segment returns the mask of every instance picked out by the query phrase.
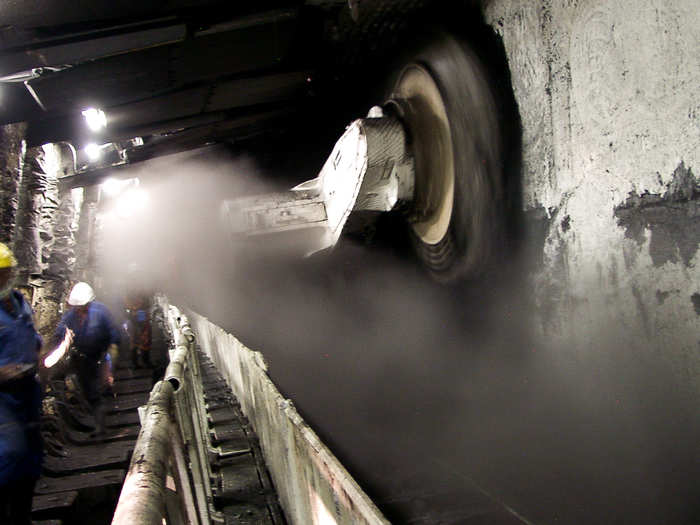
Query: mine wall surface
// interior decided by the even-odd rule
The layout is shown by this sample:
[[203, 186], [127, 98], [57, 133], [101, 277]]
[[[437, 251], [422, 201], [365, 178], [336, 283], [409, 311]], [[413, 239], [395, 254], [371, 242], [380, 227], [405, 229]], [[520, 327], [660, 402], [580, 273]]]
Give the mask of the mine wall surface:
[[[618, 519], [627, 522], [664, 519], [673, 524], [697, 521], [698, 490], [691, 480], [697, 479], [700, 393], [700, 274], [698, 254], [700, 243], [699, 186], [700, 106], [696, 86], [700, 85], [700, 10], [696, 2], [651, 0], [610, 2], [593, 0], [532, 2], [487, 0], [483, 9], [488, 24], [502, 37], [522, 125], [523, 148], [522, 191], [528, 249], [534, 255], [527, 278], [535, 306], [533, 348], [548, 353], [552, 372], [568, 383], [564, 391], [577, 424], [553, 426], [577, 432], [583, 446], [564, 449], [580, 461], [565, 458], [550, 475], [572, 490], [588, 485], [578, 463], [602, 486], [618, 487], [609, 493], [602, 489], [597, 502], [584, 498], [590, 512], [612, 517], [603, 502], [629, 508]], [[529, 510], [531, 519], [551, 520], [557, 516]], [[574, 519], [571, 504], [565, 523]], [[625, 489], [635, 479], [636, 489]]]
[[549, 338], [559, 338], [584, 356], [599, 349], [601, 332], [614, 327], [619, 346], [641, 347], [668, 360], [681, 385], [697, 396], [700, 389], [699, 319], [693, 298], [700, 285], [698, 263], [698, 162], [700, 135], [696, 89], [700, 76], [697, 52], [700, 41], [700, 12], [695, 1], [588, 1], [508, 2], [495, 0], [486, 3], [484, 10], [488, 23], [503, 37], [523, 127], [523, 197], [525, 210], [546, 221], [542, 267], [533, 277], [537, 302], [542, 315], [541, 330]]

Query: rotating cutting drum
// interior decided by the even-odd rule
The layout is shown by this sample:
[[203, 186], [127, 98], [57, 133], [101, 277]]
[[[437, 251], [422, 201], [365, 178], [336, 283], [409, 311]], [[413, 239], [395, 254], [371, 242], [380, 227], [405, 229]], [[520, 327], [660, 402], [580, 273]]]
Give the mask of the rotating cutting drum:
[[224, 215], [235, 237], [261, 237], [289, 232], [306, 231], [305, 240], [296, 243], [307, 254], [330, 248], [336, 244], [351, 213], [401, 211], [410, 230], [416, 255], [434, 279], [444, 282], [477, 276], [489, 264], [500, 243], [503, 220], [502, 167], [496, 105], [483, 67], [475, 56], [464, 44], [449, 36], [442, 36], [412, 58], [402, 70], [387, 100], [380, 106], [372, 108], [366, 118], [352, 122], [338, 141], [318, 176], [284, 193], [224, 201]]
[[462, 276], [473, 276], [481, 272], [491, 259], [500, 239], [502, 227], [502, 164], [500, 160], [500, 141], [495, 102], [487, 82], [485, 71], [474, 54], [464, 45], [452, 38], [443, 37], [421, 53], [403, 70], [394, 89], [392, 100], [400, 109], [405, 126], [411, 138], [411, 147], [415, 160], [415, 192], [408, 218], [417, 255], [437, 280], [450, 280]]

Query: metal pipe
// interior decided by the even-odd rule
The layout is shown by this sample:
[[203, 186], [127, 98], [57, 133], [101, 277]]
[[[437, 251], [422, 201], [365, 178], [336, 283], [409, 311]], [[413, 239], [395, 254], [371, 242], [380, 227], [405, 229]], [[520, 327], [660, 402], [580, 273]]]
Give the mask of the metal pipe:
[[170, 411], [173, 395], [172, 385], [165, 381], [159, 381], [151, 392], [143, 422], [113, 519], [111, 525], [161, 525], [165, 514], [164, 504], [165, 496], [165, 480], [170, 453], [170, 428], [171, 424]]
[[174, 392], [178, 391], [183, 382], [186, 368], [186, 363], [189, 347], [179, 344], [171, 355], [170, 362], [165, 373], [164, 380], [170, 383]]

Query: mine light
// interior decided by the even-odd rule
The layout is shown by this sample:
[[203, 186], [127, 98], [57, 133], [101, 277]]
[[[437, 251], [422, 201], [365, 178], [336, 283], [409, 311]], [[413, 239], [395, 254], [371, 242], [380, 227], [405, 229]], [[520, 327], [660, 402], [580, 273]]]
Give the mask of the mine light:
[[45, 358], [44, 363], [45, 368], [51, 368], [64, 356], [66, 352], [70, 347], [72, 343], [74, 334], [70, 329], [66, 329], [66, 333], [63, 339], [59, 345]]
[[106, 116], [103, 110], [91, 107], [84, 110], [82, 114], [85, 119], [87, 125], [90, 130], [94, 132], [97, 132], [106, 127]]
[[94, 143], [89, 143], [84, 147], [84, 151], [88, 158], [92, 161], [97, 161], [101, 156], [102, 152], [100, 146]]

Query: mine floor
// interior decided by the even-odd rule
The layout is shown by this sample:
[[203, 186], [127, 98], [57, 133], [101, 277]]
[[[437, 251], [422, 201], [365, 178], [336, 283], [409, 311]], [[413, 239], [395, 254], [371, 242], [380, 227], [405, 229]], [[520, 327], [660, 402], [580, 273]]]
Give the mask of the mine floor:
[[[115, 371], [114, 397], [107, 400], [106, 434], [96, 437], [90, 430], [91, 419], [80, 407], [57, 401], [55, 413], [44, 416], [46, 454], [43, 473], [36, 486], [32, 511], [33, 523], [37, 525], [77, 525], [82, 524], [107, 525], [111, 522], [140, 428], [138, 407], [147, 404], [150, 391], [162, 369], [153, 368], [131, 369], [118, 366]], [[230, 389], [209, 359], [200, 353], [204, 397], [201, 401], [206, 408], [209, 427], [209, 443], [198, 444], [211, 450], [209, 455], [214, 476], [212, 482], [215, 510], [221, 513], [225, 523], [281, 525], [285, 522], [256, 437]], [[53, 391], [58, 400], [62, 393]]]

